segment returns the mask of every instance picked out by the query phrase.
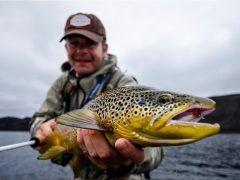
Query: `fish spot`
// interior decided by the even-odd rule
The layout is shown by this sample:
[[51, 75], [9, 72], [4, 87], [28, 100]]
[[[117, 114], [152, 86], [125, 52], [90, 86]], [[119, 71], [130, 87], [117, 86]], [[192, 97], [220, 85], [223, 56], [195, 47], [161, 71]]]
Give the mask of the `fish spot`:
[[124, 105], [120, 102], [118, 105], [119, 108], [123, 106]]

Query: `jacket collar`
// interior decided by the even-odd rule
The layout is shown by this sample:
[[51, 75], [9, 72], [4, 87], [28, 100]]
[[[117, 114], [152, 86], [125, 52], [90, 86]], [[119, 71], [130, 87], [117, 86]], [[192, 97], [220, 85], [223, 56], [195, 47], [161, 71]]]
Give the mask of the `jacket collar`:
[[83, 89], [85, 93], [89, 94], [91, 91], [95, 86], [100, 77], [101, 76], [110, 72], [113, 72], [117, 64], [117, 59], [115, 55], [109, 54], [108, 54], [106, 58], [105, 57], [102, 63], [96, 72], [95, 72], [89, 76], [79, 79], [77, 76], [75, 71], [73, 70], [69, 71], [69, 79], [71, 83], [75, 86], [77, 86], [77, 81], [79, 81], [79, 86], [80, 84], [81, 89]]

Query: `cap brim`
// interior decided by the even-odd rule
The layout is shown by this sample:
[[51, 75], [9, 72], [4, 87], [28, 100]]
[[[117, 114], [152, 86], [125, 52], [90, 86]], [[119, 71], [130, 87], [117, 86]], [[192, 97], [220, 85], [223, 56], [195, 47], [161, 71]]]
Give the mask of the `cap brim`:
[[73, 30], [66, 33], [60, 40], [60, 42], [68, 36], [73, 34], [77, 34], [85, 36], [90, 39], [96, 42], [102, 42], [103, 40], [103, 36], [98, 35], [89, 31], [78, 29], [80, 30]]

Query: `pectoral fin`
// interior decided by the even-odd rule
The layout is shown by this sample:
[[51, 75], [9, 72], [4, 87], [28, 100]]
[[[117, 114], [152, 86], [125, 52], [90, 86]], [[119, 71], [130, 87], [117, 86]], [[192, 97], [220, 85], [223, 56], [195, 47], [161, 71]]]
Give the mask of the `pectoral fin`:
[[39, 160], [45, 160], [53, 158], [57, 156], [66, 152], [67, 150], [67, 149], [61, 146], [54, 146], [52, 147], [44, 153], [37, 158]]
[[98, 122], [100, 122], [100, 118], [98, 114], [94, 112], [87, 109], [79, 109], [67, 113], [57, 117], [56, 120], [57, 123], [69, 126], [82, 128], [89, 129], [104, 131], [112, 131], [112, 128], [110, 127], [105, 127], [101, 126]]

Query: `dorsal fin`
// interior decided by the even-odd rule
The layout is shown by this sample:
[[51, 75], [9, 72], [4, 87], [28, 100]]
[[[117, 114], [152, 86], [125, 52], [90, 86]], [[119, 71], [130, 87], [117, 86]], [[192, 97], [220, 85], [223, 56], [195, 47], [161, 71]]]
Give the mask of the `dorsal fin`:
[[56, 120], [57, 123], [62, 124], [68, 126], [81, 128], [97, 130], [104, 131], [112, 131], [112, 128], [110, 127], [104, 127], [97, 122], [100, 121], [100, 118], [98, 114], [90, 110], [86, 109], [77, 109], [79, 110], [74, 110], [72, 111], [57, 117]]

